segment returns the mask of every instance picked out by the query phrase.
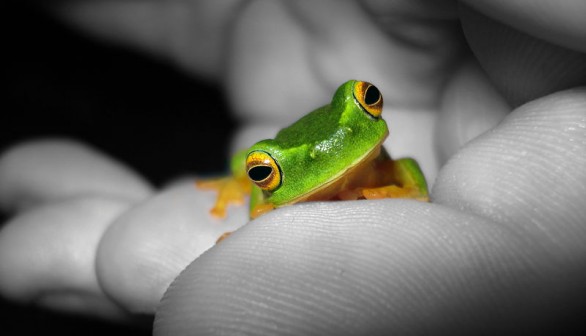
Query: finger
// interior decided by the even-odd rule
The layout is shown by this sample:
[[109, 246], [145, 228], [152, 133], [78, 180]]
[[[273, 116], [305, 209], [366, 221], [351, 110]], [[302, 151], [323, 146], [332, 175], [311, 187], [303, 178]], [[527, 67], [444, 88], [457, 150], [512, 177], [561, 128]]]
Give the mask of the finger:
[[43, 203], [75, 196], [92, 194], [99, 195], [110, 195], [134, 201], [142, 200], [152, 192], [152, 187], [134, 171], [93, 148], [75, 141], [60, 139], [45, 139], [29, 141], [12, 147], [0, 157], [0, 206], [6, 210], [20, 210]]
[[573, 0], [560, 2], [555, 0], [508, 1], [478, 0], [463, 0], [463, 2], [490, 17], [514, 28], [554, 44], [581, 51], [586, 53], [586, 25], [584, 25], [584, 13], [586, 13], [586, 2], [579, 0]]
[[389, 135], [383, 145], [394, 159], [409, 157], [416, 159], [422, 170], [428, 182], [429, 186], [431, 186], [440, 167], [438, 160], [435, 135], [434, 131], [436, 126], [438, 116], [435, 110], [427, 109], [385, 109], [384, 116], [389, 128]]
[[176, 280], [163, 298], [155, 319], [155, 335], [209, 335], [232, 334], [309, 335], [418, 334], [510, 334], [543, 330], [544, 324], [556, 318], [549, 308], [566, 314], [572, 302], [566, 300], [569, 293], [575, 295], [580, 282], [575, 277], [561, 276], [561, 271], [548, 253], [529, 240], [487, 220], [439, 205], [400, 200], [306, 203], [276, 210], [253, 221], [191, 264]]
[[7, 223], [0, 231], [0, 292], [4, 297], [21, 302], [38, 304], [52, 309], [113, 319], [129, 318], [127, 314], [105, 295], [98, 283], [95, 268], [97, 246], [105, 230], [112, 221], [130, 206], [128, 202], [117, 198], [94, 196], [88, 196], [53, 203], [22, 212]]
[[[429, 106], [436, 103], [438, 88], [443, 84], [447, 66], [457, 55], [456, 23], [443, 12], [418, 16], [419, 11], [413, 9], [406, 18], [381, 5], [366, 6], [355, 2], [320, 1], [272, 2], [255, 1], [243, 8], [234, 24], [234, 32], [228, 62], [227, 84], [230, 98], [236, 111], [247, 118], [257, 120], [296, 120], [308, 111], [330, 101], [333, 92], [340, 83], [352, 78], [370, 81], [379, 87], [388, 106]], [[377, 16], [385, 17], [379, 21]]]
[[[461, 6], [460, 15], [464, 32], [469, 45], [478, 61], [498, 90], [514, 108], [527, 102], [552, 93], [577, 86], [586, 85], [586, 54], [583, 49], [572, 50], [544, 40], [540, 38], [538, 33], [532, 30], [525, 32], [515, 29], [515, 25], [504, 24], [466, 6]], [[526, 12], [537, 17], [546, 18], [535, 13], [534, 9], [540, 7], [536, 5], [527, 7], [520, 15], [524, 16]], [[555, 5], [556, 9], [566, 7], [563, 5]], [[504, 6], [505, 1], [498, 1], [500, 5]], [[526, 4], [523, 0], [514, 4]], [[538, 1], [541, 5], [547, 1]], [[548, 1], [552, 5], [558, 2]], [[586, 45], [583, 41], [582, 46]]]
[[494, 127], [510, 112], [510, 108], [499, 93], [495, 89], [483, 71], [475, 61], [471, 60], [462, 65], [455, 73], [446, 86], [442, 99], [440, 110], [436, 125], [435, 140], [435, 148], [439, 156], [439, 160], [442, 165], [466, 143], [482, 133]]
[[583, 201], [586, 196], [586, 121], [586, 88], [554, 94], [522, 106], [509, 115], [497, 128], [476, 139], [455, 155], [441, 171], [432, 194], [435, 202], [480, 215], [502, 224], [518, 234], [530, 237], [553, 253], [568, 261], [584, 262], [586, 231], [586, 209]]
[[130, 210], [114, 222], [103, 237], [97, 257], [97, 268], [99, 280], [105, 292], [123, 307], [135, 313], [153, 313], [164, 292], [171, 282], [189, 263], [215, 244], [216, 240], [225, 232], [235, 230], [248, 221], [245, 207], [230, 208], [228, 212], [229, 217], [223, 220], [214, 219], [208, 214], [215, 200], [216, 193], [195, 189], [193, 181], [176, 185]]

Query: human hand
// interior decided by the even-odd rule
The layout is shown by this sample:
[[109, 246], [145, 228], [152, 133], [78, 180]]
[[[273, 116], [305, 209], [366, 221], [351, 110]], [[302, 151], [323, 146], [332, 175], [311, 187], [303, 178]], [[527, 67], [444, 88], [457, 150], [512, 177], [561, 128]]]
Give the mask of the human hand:
[[218, 236], [245, 223], [246, 215], [231, 217], [220, 225], [206, 215], [212, 202], [196, 191], [191, 180], [180, 181], [156, 193], [148, 183], [134, 171], [90, 147], [71, 140], [45, 139], [32, 141], [17, 145], [3, 154], [0, 160], [0, 204], [4, 210], [12, 211], [15, 215], [0, 229], [0, 292], [5, 296], [16, 301], [36, 304], [52, 309], [102, 317], [121, 321], [134, 320], [133, 314], [153, 314], [155, 306], [174, 277], [190, 262], [213, 244]]
[[[583, 147], [573, 147], [568, 144], [581, 143], [570, 133], [566, 138], [557, 136], [552, 139], [545, 136], [556, 130], [577, 127], [579, 129], [580, 120], [583, 120], [583, 101], [580, 102], [583, 92], [567, 92], [551, 97], [514, 113], [494, 133], [491, 133], [471, 144], [443, 170], [432, 194], [435, 202], [446, 207], [417, 208], [411, 211], [415, 205], [404, 205], [401, 202], [382, 202], [382, 204], [363, 202], [357, 208], [349, 203], [331, 204], [324, 207], [318, 205], [307, 205], [308, 207], [292, 207], [270, 215], [272, 216], [255, 222], [255, 225], [247, 227], [242, 233], [235, 234], [233, 241], [215, 249], [204, 258], [194, 264], [180, 279], [165, 302], [160, 315], [161, 326], [156, 330], [164, 332], [166, 327], [172, 330], [196, 327], [190, 323], [207, 323], [208, 326], [218, 327], [214, 323], [219, 323], [219, 327], [229, 327], [233, 311], [225, 306], [233, 302], [222, 299], [222, 295], [233, 295], [240, 300], [235, 302], [250, 302], [252, 298], [243, 293], [259, 294], [261, 305], [266, 303], [271, 297], [266, 293], [274, 293], [283, 288], [266, 286], [268, 292], [262, 292], [262, 289], [247, 287], [262, 283], [263, 279], [272, 279], [275, 284], [306, 284], [317, 290], [323, 289], [322, 295], [337, 284], [340, 289], [334, 292], [344, 298], [344, 293], [351, 293], [355, 286], [365, 284], [364, 288], [369, 293], [373, 291], [389, 294], [386, 290], [387, 288], [397, 288], [397, 294], [414, 292], [405, 287], [410, 283], [401, 280], [408, 280], [410, 275], [420, 275], [424, 269], [423, 265], [430, 267], [429, 270], [441, 275], [435, 279], [430, 279], [427, 288], [431, 288], [437, 281], [446, 281], [448, 288], [460, 288], [463, 280], [472, 279], [466, 283], [468, 287], [471, 281], [473, 284], [469, 293], [491, 291], [491, 298], [494, 300], [479, 308], [479, 315], [495, 307], [502, 308], [503, 315], [521, 308], [519, 301], [511, 300], [506, 302], [508, 305], [498, 306], [499, 298], [509, 297], [514, 291], [520, 300], [552, 287], [562, 287], [560, 284], [553, 281], [556, 272], [542, 274], [537, 271], [545, 269], [541, 266], [552, 263], [552, 259], [567, 270], [572, 268], [568, 266], [567, 256], [582, 256], [584, 253], [574, 244], [567, 243], [563, 252], [558, 247], [545, 244], [544, 240], [551, 239], [534, 233], [537, 226], [544, 225], [546, 226], [552, 222], [548, 219], [563, 209], [569, 209], [566, 213], [571, 215], [566, 220], [562, 220], [558, 234], [567, 235], [568, 239], [577, 239], [584, 229], [576, 224], [576, 220], [584, 219], [584, 213], [576, 206], [576, 200], [582, 199], [571, 193], [563, 193], [567, 190], [573, 191], [577, 196], [584, 196], [583, 189], [584, 174], [576, 170], [584, 165], [580, 155], [575, 155], [571, 153], [580, 153]], [[458, 55], [454, 51], [459, 45], [453, 43], [445, 48], [448, 50], [443, 58], [432, 53], [429, 58], [429, 68], [422, 67], [424, 75], [414, 76], [408, 80], [403, 79], [416, 73], [422, 63], [413, 61], [414, 54], [400, 48], [397, 52], [397, 45], [382, 48], [381, 55], [386, 55], [385, 50], [393, 54], [402, 52], [407, 53], [402, 62], [397, 62], [396, 57], [388, 56], [388, 62], [395, 64], [391, 66], [382, 65], [370, 59], [369, 62], [340, 62], [351, 67], [354, 65], [366, 67], [367, 69], [352, 70], [347, 72], [376, 83], [381, 86], [387, 101], [395, 101], [399, 107], [411, 106], [415, 104], [419, 106], [433, 106], [440, 91], [453, 94], [451, 97], [456, 97], [451, 102], [450, 99], [444, 99], [444, 113], [437, 119], [433, 111], [415, 111], [403, 109], [392, 115], [403, 115], [404, 122], [393, 121], [391, 116], [391, 141], [398, 140], [410, 143], [414, 147], [402, 146], [402, 151], [410, 152], [411, 148], [418, 152], [418, 160], [427, 162], [427, 171], [431, 165], [431, 175], [433, 175], [434, 151], [430, 149], [433, 141], [433, 136], [422, 139], [421, 136], [415, 136], [415, 141], [400, 140], [405, 139], [394, 132], [393, 125], [401, 125], [402, 130], [417, 130], [419, 133], [431, 134], [436, 126], [446, 122], [446, 120], [456, 120], [448, 125], [459, 125], [455, 132], [453, 127], [445, 127], [451, 134], [456, 135], [455, 145], [443, 151], [448, 155], [475, 134], [469, 134], [461, 138], [462, 133], [468, 130], [470, 123], [478, 122], [478, 114], [474, 114], [480, 110], [472, 109], [462, 103], [461, 98], [466, 96], [463, 89], [473, 87], [466, 93], [481, 97], [483, 103], [471, 102], [478, 105], [498, 106], [501, 107], [490, 112], [497, 112], [489, 115], [488, 120], [476, 128], [477, 131], [492, 127], [503, 114], [503, 103], [496, 100], [498, 97], [486, 83], [486, 81], [472, 64], [458, 69], [447, 66], [458, 61]], [[433, 228], [437, 229], [438, 234], [443, 234], [458, 247], [464, 244], [471, 247], [468, 250], [462, 248], [462, 258], [472, 255], [479, 258], [473, 260], [477, 266], [473, 269], [459, 269], [455, 271], [451, 267], [459, 265], [452, 260], [452, 263], [431, 262], [430, 256], [441, 255], [442, 250], [450, 256], [453, 255], [445, 251], [446, 246], [433, 241], [438, 245], [426, 246], [424, 237], [433, 238]], [[532, 183], [531, 175], [526, 174], [533, 171], [544, 171], [554, 175], [551, 180], [556, 182], [556, 188], [563, 190], [555, 193], [556, 197], [562, 197], [553, 208], [550, 204], [546, 212], [536, 214], [528, 210], [524, 212], [519, 210], [519, 202], [527, 207], [520, 209], [539, 209], [542, 204], [549, 204], [549, 199], [546, 195], [552, 185]], [[232, 261], [243, 261], [237, 258], [240, 255], [231, 255], [235, 250], [230, 248], [229, 244], [236, 244], [240, 241], [248, 245], [237, 245], [242, 253], [242, 248], [252, 249], [259, 254], [246, 255], [246, 260], [259, 265], [271, 266], [277, 263], [277, 267], [266, 273], [264, 278], [263, 274], [258, 274], [260, 278], [251, 278], [250, 269], [242, 270], [234, 264], [228, 264]], [[541, 124], [543, 133], [532, 134], [534, 137], [526, 137], [526, 142], [515, 143], [515, 148], [506, 148], [511, 146], [506, 142], [507, 136], [515, 136], [519, 125], [531, 128], [544, 117], [556, 114], [552, 111], [562, 111], [567, 120], [565, 124], [556, 118], [549, 119]], [[443, 297], [435, 297], [436, 301], [425, 301], [427, 305], [410, 309], [417, 313], [426, 315], [424, 308], [437, 308], [437, 300], [442, 300], [442, 307], [454, 308], [455, 303], [475, 304], [475, 299], [484, 300], [485, 296], [480, 297], [471, 294], [452, 297], [451, 300]], [[488, 265], [492, 265], [497, 271], [510, 267], [513, 271], [507, 273], [509, 275], [498, 279], [511, 286], [500, 292], [489, 285], [475, 279], [487, 271]], [[295, 256], [293, 249], [297, 253], [306, 251], [303, 255], [314, 253], [303, 259], [296, 265], [310, 266], [305, 273], [317, 282], [304, 282], [306, 279], [296, 272], [297, 277], [292, 277], [290, 272], [278, 266], [291, 266], [280, 257]], [[337, 270], [344, 270], [346, 267], [366, 276], [374, 276], [361, 281], [361, 278], [353, 278], [350, 282], [333, 282], [324, 271], [332, 271], [333, 268], [323, 269], [325, 263], [342, 265]], [[273, 314], [277, 313], [272, 305], [266, 304], [266, 310], [249, 310], [252, 316], [266, 316], [266, 319], [259, 319], [259, 326], [265, 326], [270, 322], [290, 324], [292, 315], [288, 315], [286, 310], [281, 310], [284, 314], [282, 320]], [[199, 311], [198, 308], [206, 308], [198, 305], [199, 302], [206, 302], [206, 307], [210, 308], [218, 306], [223, 313], [210, 317], [205, 321], [195, 319], [190, 321], [182, 320], [187, 317], [180, 312], [187, 311], [186, 306], [190, 308], [189, 311]], [[232, 88], [235, 105], [241, 109], [243, 115], [250, 116], [254, 108], [247, 108], [246, 100], [255, 95], [244, 94], [240, 97], [238, 94], [238, 87], [242, 88], [242, 81], [248, 76], [235, 77], [242, 78], [239, 85], [238, 80], [228, 81], [227, 86]], [[160, 296], [161, 290], [150, 289], [140, 293], [134, 292], [131, 289], [120, 287], [117, 295], [110, 294], [113, 298], [128, 293], [132, 300], [115, 300], [123, 303], [126, 308], [133, 308], [132, 302], [141, 302], [140, 296], [154, 294], [152, 297]], [[388, 218], [398, 214], [408, 225], [416, 228], [410, 233], [418, 238], [410, 244], [400, 244], [402, 236], [394, 234], [401, 232], [401, 221], [398, 221], [397, 224], [390, 224]], [[295, 103], [280, 105], [276, 103], [273, 105], [265, 99], [258, 110], [260, 114], [251, 118], [261, 119], [260, 116], [267, 116], [269, 111], [275, 111], [268, 107], [279, 107], [277, 111], [290, 112], [283, 106], [304, 114], [309, 109], [293, 108]], [[524, 170], [520, 177], [510, 173], [510, 169], [497, 159], [520, 156], [519, 165], [541, 169], [538, 170]], [[381, 310], [386, 316], [397, 316], [406, 312], [392, 309], [401, 306], [405, 301], [382, 295], [386, 310]], [[204, 280], [219, 274], [228, 279], [237, 279], [231, 276], [240, 276], [240, 279], [248, 279], [247, 282], [238, 286], [224, 286], [224, 283], [218, 282], [216, 287]], [[339, 82], [335, 82], [335, 76], [328, 72], [329, 75], [323, 74], [315, 80], [313, 72], [308, 72], [294, 83], [324, 83], [331, 79], [332, 85], [337, 85]], [[399, 266], [404, 265], [416, 273], [403, 273], [403, 278], [389, 277], [378, 283], [378, 288], [370, 286], [376, 278], [374, 275], [395, 274]], [[381, 274], [359, 268], [353, 268], [357, 262], [359, 267], [364, 256], [372, 256], [372, 250], [375, 246], [380, 249], [373, 252], [380, 259], [373, 258], [372, 264], [363, 264], [386, 268], [377, 268]], [[336, 215], [348, 211], [348, 216], [344, 218], [352, 219], [356, 227], [353, 229], [352, 223], [341, 223], [342, 221], [335, 221], [336, 225], [328, 225], [331, 219], [327, 207], [335, 207]], [[509, 240], [499, 231], [504, 227], [522, 228], [520, 235], [528, 236], [528, 242], [523, 242], [523, 238]], [[303, 90], [290, 93], [292, 97], [321, 97], [320, 88], [303, 86]], [[306, 224], [296, 224], [290, 232], [285, 228], [290, 226], [289, 215], [312, 216], [307, 219]], [[533, 90], [519, 85], [523, 88], [515, 87], [509, 92], [526, 97], [523, 100], [536, 97], [528, 94]], [[553, 151], [547, 151], [545, 147], [538, 150], [529, 145], [534, 143], [552, 142], [557, 144]], [[345, 46], [342, 48], [343, 51], [326, 53], [326, 65], [330, 65], [329, 59], [339, 60], [338, 55], [346, 55]], [[322, 296], [314, 295], [304, 300], [302, 295], [299, 304], [310, 304], [324, 301]], [[395, 328], [408, 328], [409, 316], [403, 320], [399, 318], [391, 320]], [[320, 236], [309, 244], [295, 245], [295, 243], [317, 234], [316, 232], [329, 232]], [[250, 243], [248, 237], [268, 237], [261, 242], [268, 242], [268, 245], [258, 246]], [[391, 238], [388, 245], [381, 247], [371, 244], [377, 237]], [[544, 195], [531, 200], [531, 202], [525, 203], [521, 192], [532, 190], [532, 195]], [[543, 162], [533, 162], [535, 158], [553, 157], [554, 154], [563, 156], [557, 159], [548, 160], [546, 163], [555, 164], [552, 168]], [[286, 245], [276, 254], [276, 249], [271, 242], [282, 242], [284, 236], [292, 245]], [[530, 269], [541, 275], [529, 280], [525, 279], [522, 272]], [[418, 298], [427, 295], [428, 291], [415, 292], [413, 295], [405, 294], [405, 299]], [[183, 287], [190, 286], [190, 276], [196, 274], [198, 279], [204, 279], [195, 287]], [[530, 285], [517, 292], [516, 283], [522, 279], [530, 282]], [[560, 162], [562, 168], [570, 177], [564, 181], [558, 181]], [[501, 244], [499, 250], [484, 249], [478, 252], [484, 244]], [[364, 306], [334, 305], [340, 309], [350, 307], [355, 308], [345, 312], [349, 314]], [[510, 257], [514, 265], [503, 265], [498, 262], [504, 256]], [[491, 74], [498, 73], [506, 62], [497, 63]], [[449, 30], [439, 30], [446, 35], [445, 40], [453, 42], [453, 35], [449, 34]], [[452, 79], [446, 91], [443, 91], [442, 79]], [[446, 139], [453, 139], [454, 137], [446, 137], [446, 131], [439, 139], [442, 145], [448, 141]], [[408, 66], [403, 76], [396, 76], [397, 69], [403, 69], [402, 66]], [[454, 228], [451, 230], [445, 225], [438, 227], [438, 223], [453, 222]], [[339, 46], [335, 41], [332, 44], [313, 43], [311, 46]], [[512, 196], [513, 202], [500, 202], [504, 195]], [[231, 259], [218, 258], [224, 248]], [[249, 24], [254, 22], [254, 11], [249, 8]], [[289, 94], [268, 95], [269, 97], [275, 97], [276, 102]], [[535, 253], [523, 260], [525, 248]], [[299, 56], [291, 57], [293, 60], [298, 60], [300, 64], [308, 65]], [[380, 326], [367, 320], [369, 328], [377, 329]], [[396, 69], [382, 76], [380, 73], [381, 69]], [[483, 166], [478, 171], [475, 165], [488, 161], [490, 163]], [[346, 234], [352, 236], [351, 239], [336, 231], [348, 230]], [[546, 300], [547, 296], [538, 295], [534, 300]], [[366, 76], [372, 75], [381, 77], [381, 82]], [[332, 259], [324, 259], [324, 252], [328, 251]], [[534, 111], [547, 107], [548, 110], [540, 114]], [[543, 248], [530, 248], [528, 245], [545, 245]], [[391, 153], [397, 154], [395, 147], [401, 147], [391, 145]], [[354, 241], [363, 230], [364, 238]], [[550, 87], [546, 93], [556, 91], [556, 87]], [[266, 79], [270, 74], [258, 76], [259, 79]], [[179, 292], [187, 301], [176, 297]], [[285, 60], [292, 55], [290, 53], [284, 53]], [[498, 148], [499, 152], [496, 154], [489, 149]], [[373, 32], [372, 27], [366, 30], [368, 35]], [[271, 222], [267, 229], [263, 221]], [[242, 69], [254, 68], [253, 66], [242, 66]], [[470, 217], [470, 213], [474, 213], [480, 217]], [[156, 305], [156, 300], [145, 300]], [[355, 315], [359, 324], [361, 315]], [[336, 319], [332, 319], [328, 322], [336, 324]], [[246, 16], [239, 23], [246, 23]], [[419, 116], [414, 123], [412, 116]], [[203, 294], [206, 301], [199, 301]], [[263, 44], [266, 48], [271, 48], [270, 44]], [[374, 211], [370, 207], [377, 205], [378, 207]], [[266, 236], [263, 236], [263, 230], [268, 230]], [[274, 84], [276, 82], [268, 80], [266, 83]], [[558, 184], [561, 183], [568, 188], [562, 188]], [[464, 230], [461, 225], [472, 228]], [[163, 258], [159, 253], [154, 258]], [[220, 265], [219, 268], [211, 268], [213, 265]], [[428, 321], [440, 323], [432, 318]], [[247, 71], [256, 71], [251, 73], [258, 73], [259, 69]], [[203, 282], [203, 289], [197, 286]], [[253, 105], [259, 102], [249, 102], [248, 104]], [[141, 278], [134, 273], [135, 279]], [[284, 280], [293, 279], [294, 283]], [[276, 13], [288, 13], [286, 10]], [[164, 242], [160, 239], [161, 245], [170, 241]], [[331, 254], [331, 248], [337, 252]], [[316, 319], [316, 323], [325, 321]], [[298, 326], [316, 326], [299, 324]], [[296, 21], [293, 26], [300, 26]], [[493, 325], [499, 327], [498, 321]], [[263, 89], [261, 92], [272, 92]], [[444, 98], [451, 96], [445, 93]], [[401, 92], [401, 94], [393, 94], [393, 92]], [[584, 133], [578, 133], [578, 138]], [[485, 232], [482, 227], [491, 232]], [[389, 255], [390, 252], [400, 252]], [[221, 290], [225, 292], [218, 293], [217, 290]], [[450, 106], [450, 102], [457, 106]], [[281, 221], [287, 225], [280, 225]], [[141, 311], [141, 309], [134, 309], [134, 311]], [[559, 251], [565, 254], [560, 256]], [[428, 261], [430, 264], [421, 264]], [[292, 292], [299, 295], [301, 292]], [[567, 151], [561, 149], [571, 148]], [[323, 68], [323, 63], [318, 68]], [[470, 235], [470, 240], [465, 239]], [[161, 276], [161, 272], [155, 274]], [[323, 315], [311, 315], [324, 317]], [[548, 256], [553, 253], [554, 257]], [[278, 57], [268, 59], [279, 59]], [[285, 291], [281, 293], [292, 293]], [[292, 308], [301, 306], [290, 306]], [[509, 100], [514, 103], [514, 99]], [[546, 259], [544, 253], [548, 255]], [[142, 242], [146, 241], [143, 239], [140, 240]], [[508, 129], [505, 126], [510, 125]]]
[[[584, 277], [584, 246], [586, 213], [579, 204], [586, 194], [585, 149], [586, 93], [585, 89], [550, 93], [584, 83], [584, 55], [548, 45], [465, 8], [460, 11], [470, 42], [479, 59], [452, 69], [442, 62], [435, 65], [450, 80], [442, 92], [441, 114], [431, 122], [439, 131], [437, 139], [445, 156], [458, 152], [442, 169], [432, 192], [433, 205], [394, 200], [345, 203], [314, 203], [285, 208], [263, 216], [191, 264], [171, 286], [159, 307], [154, 334], [184, 335], [196, 331], [202, 334], [371, 334], [478, 333], [497, 334], [562, 332], [578, 320]], [[523, 63], [529, 60], [538, 64], [570, 65], [567, 71], [545, 71], [549, 80], [537, 80], [535, 66]], [[538, 36], [528, 20], [517, 19], [515, 24]], [[426, 132], [426, 124], [419, 122], [404, 129]], [[489, 83], [475, 63], [482, 63], [493, 83]], [[492, 127], [492, 131], [467, 144], [471, 138]], [[494, 83], [505, 96], [506, 104], [492, 88]], [[517, 108], [501, 122], [509, 104]], [[390, 121], [392, 138], [394, 125], [406, 125]]]

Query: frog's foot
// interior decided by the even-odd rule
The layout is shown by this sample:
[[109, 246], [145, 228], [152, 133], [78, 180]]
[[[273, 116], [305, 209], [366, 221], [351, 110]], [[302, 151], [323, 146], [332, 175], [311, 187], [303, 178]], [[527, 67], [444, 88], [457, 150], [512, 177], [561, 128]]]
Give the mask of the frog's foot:
[[220, 243], [222, 241], [232, 234], [232, 231], [231, 231], [223, 233], [216, 241], [216, 244]]
[[415, 199], [421, 201], [428, 202], [429, 198], [427, 194], [423, 194], [420, 190], [420, 188], [414, 187], [402, 187], [395, 185], [390, 185], [381, 187], [373, 188], [365, 188], [361, 189], [362, 196], [367, 199], [399, 198], [408, 198]]
[[211, 215], [217, 218], [224, 218], [226, 215], [226, 208], [231, 204], [240, 205], [244, 204], [245, 198], [250, 192], [250, 183], [244, 182], [241, 181], [232, 177], [223, 178], [208, 180], [199, 180], [195, 183], [197, 188], [208, 190], [218, 190], [218, 196], [215, 205], [210, 211]]
[[252, 210], [251, 208], [250, 215], [250, 219], [254, 219], [262, 215], [275, 209], [275, 206], [271, 203], [263, 203], [265, 204], [261, 204], [255, 205]]

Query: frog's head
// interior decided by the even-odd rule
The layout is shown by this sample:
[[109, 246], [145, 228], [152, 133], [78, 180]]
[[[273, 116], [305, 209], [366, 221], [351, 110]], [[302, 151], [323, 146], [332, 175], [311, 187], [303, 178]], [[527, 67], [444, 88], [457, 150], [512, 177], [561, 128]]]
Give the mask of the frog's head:
[[346, 171], [362, 161], [374, 150], [379, 148], [388, 134], [387, 125], [381, 117], [383, 99], [379, 90], [373, 85], [367, 82], [350, 80], [339, 87], [335, 93], [331, 103], [315, 110], [288, 127], [280, 131], [275, 138], [258, 142], [249, 149], [246, 164], [247, 173], [252, 182], [262, 189], [266, 199], [277, 206], [293, 203], [312, 194], [322, 186], [344, 175]]

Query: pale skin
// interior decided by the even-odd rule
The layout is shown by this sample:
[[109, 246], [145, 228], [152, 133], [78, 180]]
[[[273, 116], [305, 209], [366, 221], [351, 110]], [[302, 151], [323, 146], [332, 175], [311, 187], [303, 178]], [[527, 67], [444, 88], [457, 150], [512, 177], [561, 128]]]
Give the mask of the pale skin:
[[[234, 111], [252, 124], [240, 133], [238, 142], [267, 138], [264, 123], [286, 124], [326, 100], [335, 86], [348, 78], [366, 78], [381, 88], [386, 102], [398, 107], [388, 117], [391, 154], [413, 153], [428, 177], [437, 176], [431, 191], [432, 204], [402, 200], [308, 203], [275, 210], [244, 227], [200, 258], [196, 258], [223, 232], [233, 230], [246, 222], [246, 209], [235, 210], [224, 226], [213, 225], [206, 219], [214, 197], [184, 185], [156, 192], [138, 175], [121, 167], [116, 161], [69, 142], [36, 142], [16, 149], [0, 158], [0, 204], [16, 212], [0, 233], [0, 292], [12, 300], [28, 302], [34, 300], [51, 309], [80, 311], [105, 318], [130, 321], [134, 313], [155, 313], [155, 335], [209, 334], [227, 332], [282, 334], [439, 333], [474, 333], [479, 330], [500, 334], [557, 329], [556, 318], [576, 314], [575, 306], [583, 301], [586, 213], [582, 200], [586, 199], [586, 93], [583, 79], [586, 28], [583, 24], [584, 1], [501, 2], [468, 0], [468, 9], [434, 1], [372, 1], [363, 8], [351, 2], [250, 2], [219, 8], [216, 1], [161, 3], [102, 1], [60, 3], [49, 10], [89, 34], [123, 43], [164, 56], [187, 71], [214, 79], [228, 90]], [[450, 18], [461, 18], [467, 40], [455, 35]], [[76, 163], [65, 170], [55, 158], [65, 151]], [[261, 105], [248, 90], [261, 87], [267, 94]], [[556, 71], [541, 78], [548, 62], [554, 62]], [[457, 52], [467, 42], [474, 55]], [[167, 286], [190, 263], [169, 291]], [[493, 130], [468, 143], [471, 138], [488, 129]]]

